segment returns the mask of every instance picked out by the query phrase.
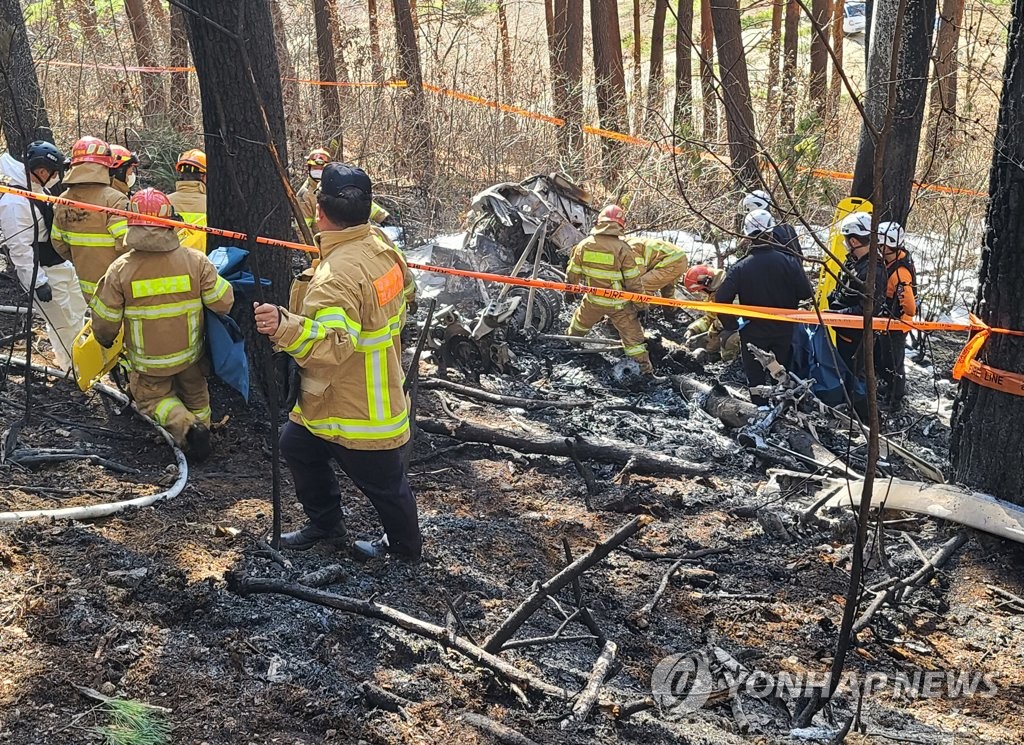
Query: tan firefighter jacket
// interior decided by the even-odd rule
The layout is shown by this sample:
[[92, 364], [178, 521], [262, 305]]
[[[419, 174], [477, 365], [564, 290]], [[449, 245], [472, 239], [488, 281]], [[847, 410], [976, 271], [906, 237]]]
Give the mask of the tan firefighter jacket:
[[[638, 279], [641, 273], [630, 246], [622, 240], [622, 229], [617, 223], [600, 220], [588, 236], [573, 248], [567, 269], [567, 283], [572, 284], [581, 284], [592, 287], [640, 292], [641, 288]], [[584, 301], [613, 310], [627, 307], [628, 301], [586, 294]]]
[[[199, 181], [178, 181], [175, 186], [176, 190], [168, 196], [176, 212], [183, 222], [199, 226], [207, 226], [207, 200], [206, 185]], [[207, 238], [205, 232], [181, 228], [178, 232], [179, 239], [184, 246], [201, 251], [205, 253]]]
[[[311, 230], [315, 230], [317, 199], [316, 194], [319, 187], [319, 182], [308, 178], [296, 194], [303, 213], [306, 224]], [[386, 210], [375, 202], [371, 202], [370, 220], [381, 225], [390, 215]]]
[[272, 338], [277, 348], [291, 355], [302, 369], [299, 400], [289, 416], [317, 436], [356, 450], [384, 450], [397, 448], [409, 440], [409, 415], [403, 384], [400, 335], [406, 309], [406, 284], [410, 275], [402, 254], [368, 223], [336, 231], [323, 232], [315, 236], [322, 256], [316, 267], [300, 276], [293, 285], [289, 310], [281, 309], [281, 323]]
[[688, 259], [682, 248], [661, 239], [648, 237], [632, 237], [626, 240], [634, 254], [637, 264], [640, 269], [640, 282], [643, 292], [648, 294], [658, 291], [667, 285], [672, 284], [688, 269]]
[[[92, 211], [77, 207], [57, 205], [54, 210], [54, 220], [50, 238], [55, 249], [63, 258], [71, 260], [74, 265], [83, 294], [87, 300], [93, 296], [98, 282], [115, 258], [124, 252], [123, 242], [127, 227], [126, 217]], [[62, 182], [69, 187], [62, 196], [68, 199], [98, 206], [128, 210], [127, 197], [112, 186], [108, 168], [96, 163], [83, 163], [73, 167]]]
[[124, 347], [133, 371], [143, 374], [160, 377], [175, 375], [197, 362], [204, 354], [204, 307], [223, 315], [230, 310], [234, 300], [232, 287], [217, 271], [205, 255], [181, 246], [174, 230], [160, 227], [132, 226], [125, 241], [130, 251], [114, 261], [100, 282], [91, 306], [93, 315], [92, 326], [97, 339], [104, 344], [112, 343], [123, 321], [125, 325]]

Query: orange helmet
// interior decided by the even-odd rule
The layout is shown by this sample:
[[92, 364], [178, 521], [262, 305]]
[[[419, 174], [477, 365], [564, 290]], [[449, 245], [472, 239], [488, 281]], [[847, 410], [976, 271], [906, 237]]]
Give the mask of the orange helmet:
[[702, 292], [708, 293], [716, 272], [710, 267], [704, 264], [700, 264], [689, 268], [684, 276], [684, 286], [689, 292], [694, 293]]
[[74, 144], [71, 154], [71, 165], [74, 166], [83, 163], [97, 163], [109, 168], [112, 164], [110, 146], [104, 141], [96, 137], [87, 136], [80, 139]]
[[322, 167], [331, 162], [331, 155], [326, 149], [314, 149], [307, 155], [307, 166], [310, 167], [318, 166]]
[[110, 167], [113, 169], [117, 169], [127, 165], [136, 165], [139, 163], [137, 156], [125, 147], [117, 144], [110, 144], [109, 146], [111, 159], [112, 163]]
[[602, 209], [598, 217], [598, 222], [607, 221], [614, 222], [624, 229], [626, 222], [624, 210], [618, 205], [613, 204]]
[[186, 151], [181, 154], [175, 166], [176, 171], [181, 172], [188, 170], [205, 174], [207, 171], [207, 156], [202, 150], [194, 148]]
[[[134, 195], [129, 202], [129, 210], [141, 216], [146, 215], [170, 219], [174, 214], [174, 207], [165, 193], [153, 188], [146, 188]], [[141, 218], [132, 216], [127, 221], [128, 225], [160, 227], [165, 227]]]

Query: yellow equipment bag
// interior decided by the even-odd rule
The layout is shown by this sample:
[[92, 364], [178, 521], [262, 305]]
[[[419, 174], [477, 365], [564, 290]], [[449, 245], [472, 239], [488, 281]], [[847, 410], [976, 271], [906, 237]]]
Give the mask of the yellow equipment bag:
[[[825, 262], [821, 267], [817, 286], [816, 305], [822, 311], [828, 310], [829, 304], [829, 296], [836, 287], [840, 269], [847, 253], [844, 237], [839, 231], [840, 222], [853, 212], [863, 212], [872, 213], [873, 207], [870, 201], [857, 197], [842, 199], [836, 208], [826, 244], [832, 256], [827, 254], [823, 257]], [[830, 336], [835, 343], [835, 332], [833, 328], [828, 328]]]
[[72, 358], [76, 381], [82, 391], [87, 391], [104, 375], [116, 366], [123, 347], [123, 327], [118, 333], [113, 345], [108, 349], [103, 347], [96, 339], [93, 333], [90, 319], [85, 325], [74, 342], [72, 350]]

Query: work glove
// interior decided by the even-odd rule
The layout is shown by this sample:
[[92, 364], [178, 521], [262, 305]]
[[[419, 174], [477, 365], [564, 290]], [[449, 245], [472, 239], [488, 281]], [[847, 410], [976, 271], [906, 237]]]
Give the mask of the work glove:
[[48, 303], [53, 300], [53, 295], [51, 286], [47, 283], [40, 285], [35, 288], [35, 295], [41, 302]]
[[299, 367], [293, 358], [285, 352], [276, 352], [273, 356], [273, 363], [275, 378], [275, 383], [279, 392], [279, 398], [285, 411], [290, 411], [297, 401], [300, 388], [300, 372]]
[[732, 330], [724, 329], [719, 334], [720, 345], [724, 348], [726, 344], [731, 337], [739, 331], [735, 329]]

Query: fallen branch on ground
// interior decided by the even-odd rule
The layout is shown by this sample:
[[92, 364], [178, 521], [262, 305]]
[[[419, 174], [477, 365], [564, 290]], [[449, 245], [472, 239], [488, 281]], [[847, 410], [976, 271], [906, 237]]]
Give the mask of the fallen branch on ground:
[[581, 575], [604, 559], [609, 553], [651, 522], [651, 518], [647, 516], [638, 516], [621, 527], [607, 539], [598, 544], [586, 555], [578, 559], [538, 587], [532, 595], [510, 614], [497, 630], [484, 642], [483, 649], [490, 653], [497, 653], [515, 633], [544, 603], [546, 597], [559, 591]]
[[[449, 422], [432, 418], [425, 418], [419, 421], [420, 428], [425, 432], [449, 437], [466, 442], [477, 442], [505, 447], [525, 453], [572, 458], [572, 450], [566, 445], [564, 436], [558, 435], [547, 436], [541, 435], [526, 436], [513, 434], [503, 430], [469, 422]], [[679, 476], [702, 475], [708, 472], [707, 467], [664, 455], [650, 450], [642, 449], [631, 443], [611, 440], [590, 441], [577, 437], [574, 443], [578, 457], [601, 462], [623, 465], [635, 458], [633, 470], [637, 473]]]
[[550, 408], [568, 409], [593, 406], [595, 402], [591, 400], [548, 400], [513, 396], [498, 394], [477, 388], [438, 378], [422, 378], [419, 382], [420, 387], [424, 389], [442, 389], [486, 402], [500, 405], [530, 410]]
[[617, 653], [617, 644], [608, 639], [592, 669], [587, 683], [579, 695], [572, 709], [571, 713], [560, 725], [561, 729], [565, 729], [574, 724], [580, 724], [586, 720], [598, 698], [599, 693]]
[[405, 719], [410, 719], [404, 708], [415, 704], [415, 702], [383, 689], [368, 681], [365, 681], [358, 686], [366, 703], [373, 707], [397, 713]]
[[489, 735], [503, 745], [539, 745], [534, 741], [513, 729], [482, 715], [467, 712], [461, 715], [460, 719], [469, 725]]

